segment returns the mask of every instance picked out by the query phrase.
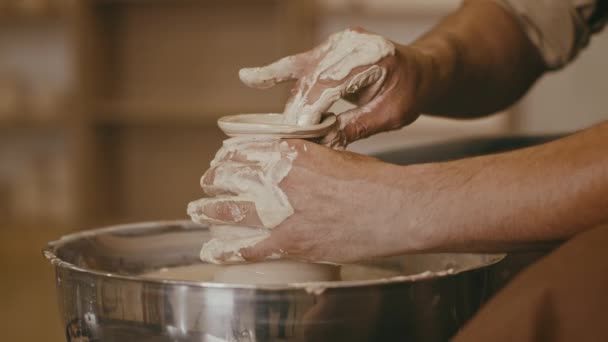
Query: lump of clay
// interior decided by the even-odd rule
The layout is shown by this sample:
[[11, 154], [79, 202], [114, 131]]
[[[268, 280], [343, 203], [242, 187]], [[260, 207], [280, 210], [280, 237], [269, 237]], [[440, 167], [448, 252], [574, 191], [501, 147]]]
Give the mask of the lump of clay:
[[203, 261], [219, 264], [213, 276], [213, 281], [222, 283], [251, 284], [283, 284], [309, 282], [332, 281], [340, 280], [340, 266], [329, 264], [310, 263], [286, 260], [270, 260], [247, 264], [239, 252], [243, 248], [252, 246], [269, 236], [268, 230], [255, 228], [235, 226], [216, 226], [210, 226], [212, 239], [205, 243], [201, 250], [200, 256]]
[[226, 283], [251, 284], [280, 284], [331, 281], [336, 281], [340, 280], [340, 266], [328, 264], [321, 264], [281, 260], [274, 260], [257, 263], [226, 265], [221, 266], [216, 270], [213, 280], [217, 282]]

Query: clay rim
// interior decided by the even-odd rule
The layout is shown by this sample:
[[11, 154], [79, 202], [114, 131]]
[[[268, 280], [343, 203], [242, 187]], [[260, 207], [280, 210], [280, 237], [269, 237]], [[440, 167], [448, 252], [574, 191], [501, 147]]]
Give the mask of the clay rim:
[[[79, 232], [65, 235], [56, 240], [49, 242], [42, 251], [43, 255], [53, 266], [102, 278], [161, 285], [189, 286], [203, 288], [212, 288], [283, 291], [302, 290], [309, 292], [319, 291], [322, 293], [325, 289], [370, 287], [374, 286], [404, 283], [412, 283], [452, 277], [468, 271], [480, 270], [498, 263], [505, 258], [507, 254], [479, 253], [490, 257], [489, 260], [476, 265], [454, 270], [437, 271], [427, 275], [423, 272], [417, 274], [367, 280], [314, 282], [279, 284], [240, 284], [209, 282], [200, 282], [184, 280], [168, 280], [147, 278], [133, 275], [121, 275], [108, 272], [80, 267], [57, 257], [55, 251], [66, 243], [84, 238], [108, 233], [141, 230], [170, 226], [194, 227], [209, 229], [206, 225], [197, 224], [190, 221], [177, 220], [175, 221], [154, 221], [116, 225]], [[476, 254], [474, 253], [462, 253], [466, 254]]]
[[287, 125], [280, 122], [284, 114], [274, 113], [252, 113], [250, 114], [240, 114], [224, 116], [218, 119], [217, 123], [221, 130], [227, 135], [232, 137], [241, 136], [258, 136], [262, 135], [282, 137], [305, 138], [316, 138], [324, 136], [333, 128], [337, 121], [336, 115], [326, 116], [319, 124], [308, 126]]

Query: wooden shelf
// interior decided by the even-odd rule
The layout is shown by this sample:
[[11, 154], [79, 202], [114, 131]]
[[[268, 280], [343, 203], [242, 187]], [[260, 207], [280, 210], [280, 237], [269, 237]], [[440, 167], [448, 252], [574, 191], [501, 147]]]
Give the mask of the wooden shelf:
[[[10, 275], [17, 274], [15, 281], [2, 282], [1, 292], [18, 299], [3, 303], [7, 312], [22, 322], [36, 321], [47, 322], [38, 329], [9, 324], [2, 327], [4, 340], [62, 341], [59, 318], [54, 303], [52, 269], [39, 254], [46, 242], [69, 232], [131, 221], [187, 218], [185, 208], [188, 202], [202, 196], [198, 181], [226, 137], [216, 125], [216, 119], [223, 115], [250, 112], [268, 112], [281, 110], [288, 92], [286, 87], [263, 91], [247, 88], [240, 83], [237, 72], [240, 67], [261, 65], [313, 46], [315, 2], [306, 0], [41, 0], [50, 6], [41, 10], [22, 9], [37, 0], [0, 0], [0, 22], [6, 42], [0, 47], [6, 56], [24, 57], [25, 86], [33, 88], [66, 84], [69, 88], [66, 98], [51, 107], [36, 107], [33, 99], [25, 98], [17, 109], [0, 118], [0, 133], [11, 145], [4, 145], [0, 165], [13, 167], [7, 173], [0, 169], [0, 202], [6, 200], [10, 205], [0, 210], [7, 218], [0, 230], [1, 251], [18, 258], [4, 258]], [[47, 69], [32, 58], [31, 45], [38, 51], [61, 49], [53, 58], [65, 58], [65, 67]], [[13, 163], [15, 153], [29, 159], [22, 150], [43, 162]], [[13, 203], [31, 204], [30, 198], [51, 198], [57, 206], [51, 207], [46, 199], [35, 205], [19, 207]], [[43, 160], [57, 157], [60, 162], [56, 168], [47, 167]], [[10, 57], [0, 61], [0, 69], [11, 70]], [[47, 291], [33, 294], [42, 281], [48, 282]], [[48, 40], [49, 27], [64, 37]], [[31, 42], [20, 39], [24, 32], [38, 39]], [[50, 108], [43, 115], [32, 112], [37, 108]], [[37, 177], [52, 174], [63, 178]]]
[[94, 3], [100, 5], [139, 5], [144, 6], [152, 4], [178, 5], [188, 3], [214, 3], [218, 4], [259, 3], [276, 3], [281, 0], [93, 0]]
[[0, 0], [0, 24], [23, 23], [33, 23], [42, 21], [57, 20], [61, 20], [66, 18], [66, 12], [65, 5], [60, 2], [62, 1], [48, 0], [41, 0], [37, 2], [29, 1], [20, 1], [8, 2], [5, 0]]
[[238, 68], [265, 64], [283, 56], [309, 48], [313, 43], [314, 26], [312, 4], [305, 0], [45, 0], [52, 6], [36, 11], [23, 10], [21, 0], [10, 0], [18, 6], [5, 10], [9, 2], [0, 0], [0, 21], [21, 22], [16, 29], [25, 29], [51, 19], [62, 18], [68, 43], [61, 46], [69, 57], [67, 76], [71, 83], [65, 109], [57, 110], [57, 115], [44, 117], [27, 112], [0, 118], [0, 131], [61, 128], [64, 157], [71, 173], [68, 185], [71, 219], [84, 228], [92, 226], [94, 221], [130, 217], [140, 220], [185, 216], [184, 209], [187, 202], [200, 196], [198, 180], [226, 136], [217, 127], [217, 118], [229, 114], [281, 111], [290, 87], [283, 85], [264, 91], [247, 88], [238, 79]]
[[65, 127], [66, 121], [64, 118], [57, 117], [47, 118], [21, 117], [16, 117], [12, 117], [0, 118], [0, 129], [7, 128], [61, 128]]
[[[217, 120], [222, 116], [233, 114], [252, 112], [252, 108], [239, 110], [213, 109], [209, 108], [205, 104], [189, 103], [147, 103], [125, 102], [106, 102], [108, 103], [98, 104], [94, 117], [94, 122], [98, 124], [139, 125], [151, 124], [184, 125], [207, 125], [215, 127]], [[277, 109], [263, 108], [256, 108], [255, 112], [271, 112]]]

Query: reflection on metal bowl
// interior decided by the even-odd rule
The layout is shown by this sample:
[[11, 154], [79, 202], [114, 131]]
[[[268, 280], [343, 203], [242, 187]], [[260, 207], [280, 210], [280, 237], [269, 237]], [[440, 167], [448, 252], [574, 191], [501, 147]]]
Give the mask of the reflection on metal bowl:
[[[433, 254], [392, 257], [342, 267], [347, 280], [319, 283], [243, 285], [186, 280], [151, 279], [140, 275], [168, 268], [199, 264], [198, 254], [201, 244], [210, 238], [207, 227], [186, 222], [178, 221], [123, 225], [69, 235], [49, 244], [44, 253], [55, 267], [60, 310], [69, 341], [309, 341], [443, 341], [453, 335], [478, 309], [489, 294], [487, 273], [502, 259], [504, 255], [458, 254]], [[386, 274], [399, 275], [394, 277], [381, 277]]]

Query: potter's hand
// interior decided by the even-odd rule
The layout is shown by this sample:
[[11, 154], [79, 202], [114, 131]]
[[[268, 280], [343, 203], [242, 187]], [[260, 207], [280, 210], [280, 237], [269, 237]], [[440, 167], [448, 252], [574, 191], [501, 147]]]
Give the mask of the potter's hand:
[[333, 150], [316, 144], [300, 140], [256, 139], [228, 139], [201, 180], [202, 186], [208, 197], [191, 203], [189, 207], [189, 213], [195, 221], [269, 228], [264, 230], [267, 236], [253, 247], [240, 249], [239, 256], [252, 260], [258, 260], [273, 256], [281, 255], [292, 258], [341, 262], [390, 253], [397, 240], [394, 235], [382, 233], [384, 229], [395, 226], [395, 215], [386, 213], [403, 212], [404, 200], [399, 195], [394, 177], [397, 166], [383, 163], [375, 159], [347, 152]]
[[309, 51], [282, 59], [265, 67], [241, 69], [239, 73], [241, 80], [248, 86], [259, 88], [267, 88], [281, 82], [297, 80], [284, 111], [286, 121], [291, 124], [308, 125], [318, 123], [323, 115], [339, 98], [344, 98], [357, 106], [338, 115], [338, 125], [335, 131], [327, 136], [323, 142], [331, 147], [343, 147], [351, 142], [381, 132], [399, 128], [414, 121], [418, 117], [423, 101], [429, 96], [423, 96], [421, 75], [425, 65], [430, 66], [429, 58], [411, 47], [398, 46], [381, 36], [365, 32], [361, 29], [355, 28], [333, 34], [324, 43]]
[[233, 138], [225, 141], [211, 163], [211, 168], [205, 172], [201, 179], [201, 185], [203, 190], [208, 197], [190, 203], [188, 207], [188, 213], [194, 221], [218, 224], [239, 225], [251, 227], [272, 228], [279, 224], [292, 214], [293, 210], [285, 194], [279, 187], [279, 183], [290, 171], [297, 152], [284, 141], [270, 138]]

